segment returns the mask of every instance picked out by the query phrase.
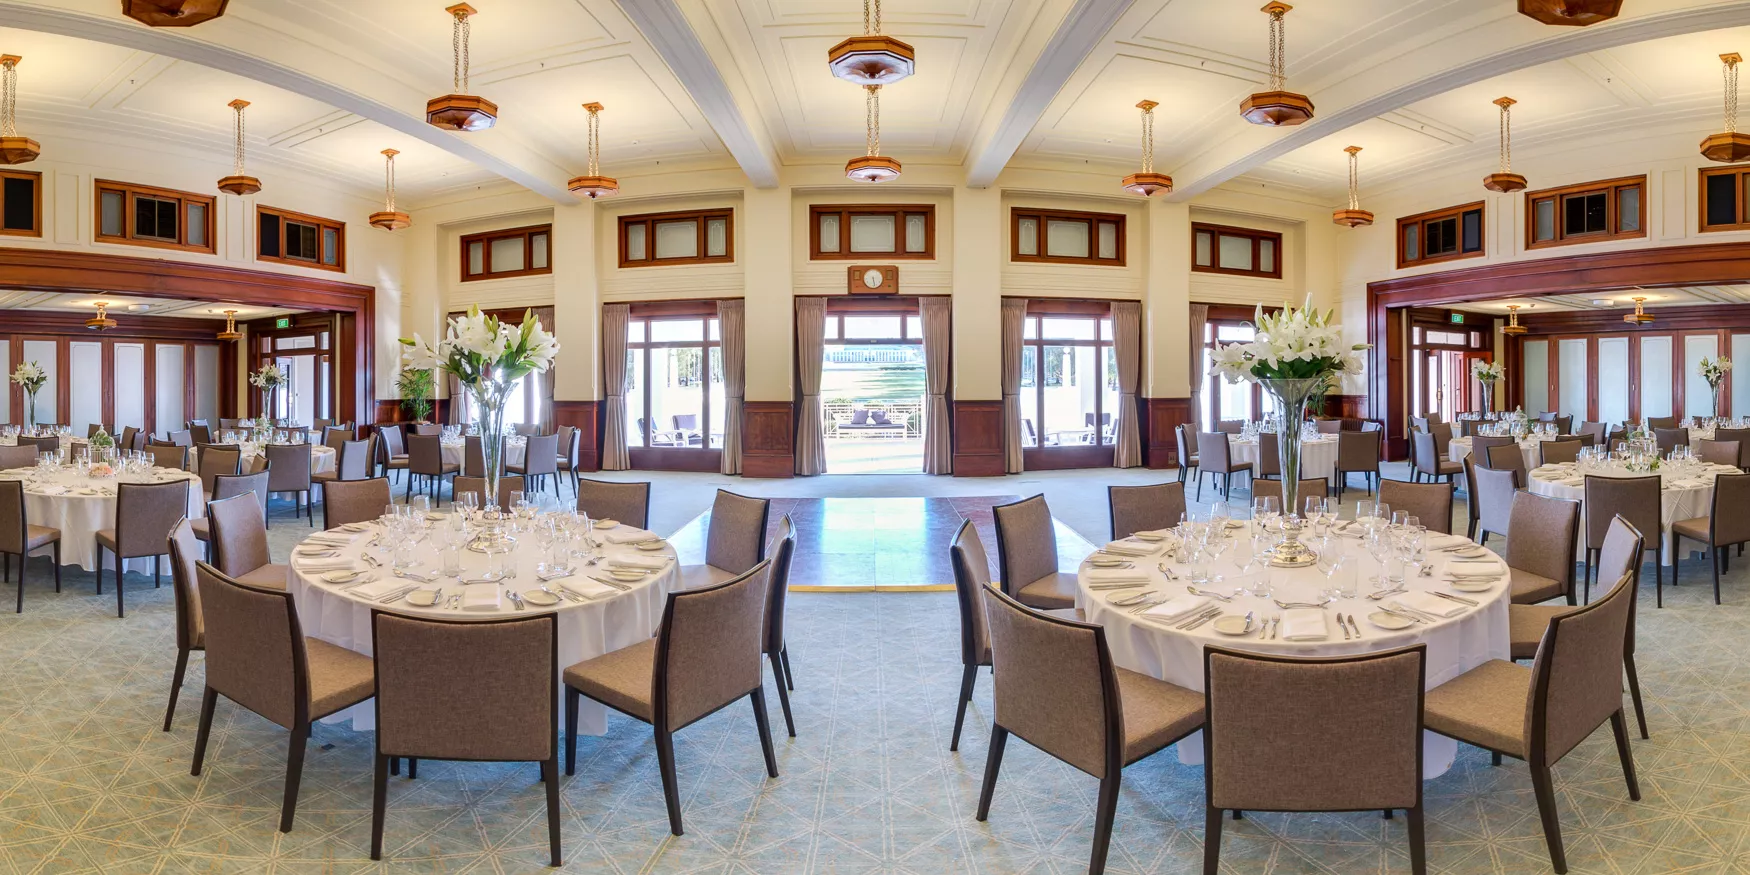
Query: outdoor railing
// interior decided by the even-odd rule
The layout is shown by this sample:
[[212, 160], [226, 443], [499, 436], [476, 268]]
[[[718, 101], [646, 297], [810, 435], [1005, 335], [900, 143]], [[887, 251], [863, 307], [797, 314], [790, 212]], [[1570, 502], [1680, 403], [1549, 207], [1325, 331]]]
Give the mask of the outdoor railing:
[[[828, 402], [824, 403], [825, 427], [824, 436], [828, 439], [852, 439], [869, 438], [914, 439], [922, 437], [922, 403], [918, 401], [898, 402]], [[867, 410], [872, 414], [877, 411], [884, 411], [890, 424], [904, 428], [881, 429], [839, 428], [851, 424], [857, 410]]]

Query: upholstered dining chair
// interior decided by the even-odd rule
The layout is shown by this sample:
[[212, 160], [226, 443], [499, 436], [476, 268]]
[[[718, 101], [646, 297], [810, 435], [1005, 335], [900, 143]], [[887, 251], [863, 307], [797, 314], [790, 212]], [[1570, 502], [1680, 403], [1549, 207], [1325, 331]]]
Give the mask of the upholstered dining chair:
[[169, 443], [185, 448], [193, 448], [195, 445], [192, 431], [188, 430], [172, 430], [165, 433]]
[[1656, 430], [1662, 428], [1669, 429], [1678, 427], [1681, 417], [1677, 415], [1669, 415], [1671, 416], [1650, 417], [1646, 417], [1646, 425], [1648, 429]]
[[267, 466], [268, 482], [266, 490], [269, 495], [291, 493], [294, 501], [294, 518], [298, 509], [297, 504], [301, 497], [308, 524], [313, 526], [313, 506], [311, 495], [313, 485], [311, 448], [305, 445], [289, 445], [267, 444], [263, 451]]
[[[486, 473], [482, 439], [479, 435], [464, 435], [464, 460], [461, 472], [461, 476], [484, 478]], [[501, 451], [499, 463], [502, 469], [504, 462], [504, 455]]]
[[[1298, 490], [1298, 502], [1301, 506], [1298, 510], [1304, 512], [1305, 500], [1312, 497], [1324, 499], [1329, 497], [1329, 482], [1322, 478], [1300, 479]], [[1261, 480], [1253, 483], [1251, 493], [1253, 498], [1275, 497], [1279, 507], [1283, 507], [1283, 482], [1279, 480], [1265, 481]]]
[[1467, 457], [1465, 463], [1472, 488], [1471, 514], [1468, 537], [1483, 545], [1490, 533], [1507, 536], [1510, 530], [1513, 500], [1518, 491], [1516, 487], [1516, 472], [1509, 469], [1498, 469], [1479, 465], [1473, 457]]
[[495, 504], [503, 510], [511, 507], [511, 493], [525, 491], [525, 479], [519, 475], [505, 475], [500, 478], [496, 502], [487, 500], [485, 478], [457, 476], [452, 479], [452, 501], [460, 500], [462, 495], [470, 493], [475, 495], [476, 506], [482, 508]]
[[1228, 432], [1209, 432], [1198, 434], [1198, 483], [1197, 500], [1201, 502], [1201, 489], [1205, 475], [1220, 475], [1222, 495], [1225, 500], [1230, 494], [1232, 474], [1245, 473], [1250, 480], [1253, 472], [1253, 465], [1248, 462], [1236, 462], [1233, 458]]
[[[568, 477], [572, 480], [575, 494], [580, 449], [579, 431], [575, 426], [563, 425], [557, 427], [555, 431], [557, 439], [557, 454], [556, 463], [561, 483]], [[560, 494], [556, 487], [556, 497]]]
[[1436, 449], [1436, 438], [1435, 434], [1418, 432], [1410, 435], [1416, 447], [1416, 458], [1412, 470], [1413, 478], [1412, 482], [1425, 478], [1431, 481], [1443, 477], [1450, 484], [1454, 477], [1463, 472], [1462, 463], [1450, 461], [1445, 454]]
[[1478, 464], [1484, 466], [1490, 466], [1489, 447], [1516, 445], [1516, 439], [1510, 436], [1500, 435], [1478, 435], [1472, 437], [1470, 457], [1476, 459]]
[[325, 432], [327, 429], [335, 424], [333, 419], [318, 417], [312, 419], [312, 426], [313, 430], [320, 434]]
[[1189, 474], [1199, 468], [1199, 463], [1197, 439], [1198, 432], [1186, 424], [1181, 424], [1175, 427], [1179, 479], [1181, 483], [1185, 482]]
[[188, 520], [184, 519], [172, 531], [168, 542], [173, 588], [177, 657], [162, 731], [170, 732], [191, 651], [204, 650], [204, 621], [201, 612], [195, 567], [200, 557], [201, 546], [195, 539]]
[[1220, 420], [1217, 424], [1217, 431], [1224, 434], [1242, 434], [1244, 429], [1245, 420], [1236, 420]]
[[1551, 464], [1572, 463], [1577, 461], [1579, 452], [1583, 445], [1583, 441], [1576, 439], [1545, 441], [1540, 444], [1543, 464]]
[[629, 482], [604, 481], [580, 477], [574, 484], [577, 510], [594, 519], [609, 519], [647, 530], [651, 487], [649, 481]]
[[1169, 529], [1178, 525], [1187, 508], [1182, 481], [1140, 486], [1108, 486], [1109, 517], [1112, 540], [1118, 540], [1129, 537], [1136, 532]]
[[[1060, 572], [1055, 523], [1043, 494], [992, 508], [997, 539], [1001, 588], [1004, 593], [1028, 606], [1047, 610], [1073, 608], [1077, 589], [1075, 572]], [[1226, 435], [1216, 435], [1224, 443]]]
[[443, 427], [440, 423], [417, 423], [412, 426], [411, 434], [430, 435], [441, 435]]
[[241, 450], [237, 445], [209, 444], [196, 448], [195, 459], [204, 497], [212, 497], [214, 490], [214, 477], [221, 475], [236, 475], [241, 473]]
[[669, 592], [655, 638], [567, 667], [562, 674], [566, 695], [567, 775], [575, 774], [577, 738], [576, 729], [580, 695], [653, 726], [659, 768], [672, 834], [680, 836], [683, 828], [672, 735], [692, 723], [745, 697], [750, 698], [769, 778], [778, 776], [764, 697], [761, 658], [762, 618], [766, 611], [770, 564], [763, 560], [731, 578], [702, 588]]
[[[266, 514], [266, 485], [270, 477], [270, 471], [264, 470], [251, 474], [229, 475], [217, 475], [214, 479], [214, 485], [210, 501], [222, 500], [235, 496], [249, 494], [255, 495], [259, 501], [265, 526]], [[210, 525], [206, 516], [189, 521], [196, 540], [211, 545]], [[212, 559], [209, 551], [208, 560]]]
[[[1584, 567], [1584, 601], [1590, 601], [1593, 557], [1602, 547], [1613, 519], [1620, 515], [1639, 532], [1663, 532], [1662, 481], [1658, 474], [1637, 477], [1604, 477], [1587, 475], [1584, 479], [1585, 508], [1586, 512]], [[1663, 546], [1656, 537], [1652, 544], [1657, 599], [1662, 607], [1662, 570]], [[1600, 582], [1616, 580], [1600, 576]]]
[[771, 562], [766, 610], [763, 627], [762, 650], [771, 666], [788, 735], [794, 739], [796, 733], [788, 694], [795, 689], [784, 632], [789, 576], [797, 537], [795, 527], [788, 514], [780, 517], [776, 532], [766, 552]]
[[1590, 436], [1594, 446], [1602, 446], [1606, 445], [1608, 426], [1606, 422], [1587, 421], [1583, 420], [1576, 434]]
[[1403, 511], [1418, 518], [1421, 525], [1429, 531], [1450, 535], [1454, 489], [1452, 483], [1413, 483], [1391, 479], [1383, 479], [1379, 485], [1379, 501], [1388, 504], [1393, 511]]
[[322, 444], [339, 452], [345, 443], [352, 441], [356, 438], [355, 430], [342, 426], [326, 426], [321, 429]]
[[988, 586], [983, 594], [990, 639], [995, 710], [976, 819], [987, 821], [1006, 744], [1011, 734], [1100, 781], [1089, 869], [1090, 875], [1104, 872], [1124, 767], [1163, 750], [1204, 725], [1204, 698], [1193, 691], [1113, 665], [1103, 626], [1041, 614]]
[[151, 557], [153, 561], [154, 588], [160, 585], [160, 558], [166, 553], [169, 533], [186, 515], [189, 498], [187, 481], [180, 479], [164, 483], [119, 483], [116, 489], [116, 511], [114, 528], [101, 529], [95, 532], [97, 568], [94, 577], [97, 593], [102, 595], [103, 550], [110, 550], [115, 560], [115, 583], [118, 617], [125, 617], [124, 570], [125, 559]]
[[10, 575], [11, 557], [17, 555], [19, 563], [16, 612], [22, 614], [29, 552], [52, 545], [52, 560], [56, 592], [61, 592], [61, 533], [59, 529], [30, 524], [28, 510], [24, 498], [23, 481], [17, 480], [0, 481], [0, 554], [4, 554], [4, 568], [6, 576]]
[[322, 640], [304, 637], [291, 593], [247, 585], [229, 578], [207, 563], [197, 563], [196, 570], [205, 637], [205, 686], [190, 775], [200, 776], [219, 695], [290, 731], [286, 775], [279, 832], [292, 831], [304, 758], [313, 722], [372, 697], [375, 692], [373, 659]]
[[1704, 462], [1731, 466], [1735, 468], [1739, 466], [1741, 447], [1740, 441], [1719, 439], [1717, 434], [1724, 429], [1717, 429], [1715, 439], [1702, 439], [1694, 442], [1694, 448], [1699, 459]]
[[192, 420], [189, 425], [192, 440], [197, 443], [213, 443], [213, 438], [211, 426], [205, 421], [201, 420]]
[[1624, 576], [1600, 600], [1552, 619], [1530, 668], [1502, 660], [1490, 660], [1425, 693], [1424, 722], [1429, 730], [1491, 751], [1496, 765], [1504, 755], [1527, 761], [1553, 867], [1558, 874], [1567, 872], [1551, 767], [1608, 720], [1611, 725], [1630, 798], [1638, 802], [1640, 795], [1623, 712], [1622, 689], [1624, 643], [1634, 598], [1630, 577]]
[[125, 426], [116, 442], [115, 448], [124, 451], [131, 451], [136, 449], [136, 444], [141, 434], [140, 429], [134, 426]]
[[148, 445], [145, 451], [152, 457], [154, 466], [179, 470], [186, 470], [188, 466], [188, 448], [177, 444], [155, 442]]
[[332, 529], [347, 524], [373, 521], [382, 516], [387, 506], [392, 503], [392, 492], [387, 477], [380, 477], [363, 480], [331, 481], [324, 489], [324, 530]]
[[[532, 488], [541, 489], [547, 478], [557, 479], [558, 467], [558, 434], [529, 436], [526, 440], [522, 465], [510, 465], [507, 470], [513, 473], [523, 475]], [[555, 485], [555, 496], [559, 491]]]
[[1654, 435], [1658, 451], [1661, 456], [1666, 456], [1676, 447], [1689, 443], [1688, 430], [1680, 427], [1654, 429]]
[[[1750, 542], [1750, 474], [1722, 474], [1715, 477], [1712, 491], [1710, 512], [1707, 516], [1674, 522], [1672, 528], [1674, 556], [1673, 569], [1673, 585], [1677, 583], [1678, 570], [1683, 553], [1681, 546], [1683, 539], [1699, 542], [1711, 560], [1715, 603], [1721, 605], [1720, 573], [1728, 561], [1728, 547]], [[1662, 591], [1657, 604], [1662, 608]]]
[[404, 492], [404, 503], [409, 503], [416, 480], [422, 483], [427, 493], [432, 496], [433, 504], [441, 504], [444, 478], [459, 474], [459, 465], [443, 461], [441, 439], [435, 436], [409, 435], [407, 439], [408, 460], [406, 488]]
[[1363, 473], [1369, 495], [1373, 492], [1374, 484], [1380, 477], [1379, 469], [1383, 458], [1383, 431], [1363, 431], [1359, 432], [1343, 432], [1338, 435], [1338, 459], [1334, 473], [1337, 480], [1337, 493], [1339, 500], [1347, 487], [1348, 475], [1352, 473]]
[[1717, 427], [1714, 432], [1713, 440], [1719, 442], [1736, 441], [1739, 445], [1739, 458], [1735, 461], [1721, 461], [1725, 464], [1730, 464], [1741, 469], [1750, 468], [1750, 428], [1737, 428]]
[[[549, 614], [490, 621], [449, 621], [371, 611], [376, 721], [370, 859], [382, 860], [389, 766], [397, 758], [482, 762], [539, 762], [546, 797], [550, 865], [561, 866], [561, 811], [558, 793], [558, 718], [554, 691], [558, 683], [556, 615]], [[504, 665], [516, 665], [514, 673], [501, 670]]]
[[1479, 463], [1482, 466], [1497, 470], [1508, 470], [1514, 473], [1515, 488], [1524, 488], [1529, 482], [1529, 475], [1523, 450], [1515, 443], [1503, 445], [1495, 445], [1486, 447], [1484, 461]]
[[1533, 604], [1564, 596], [1568, 605], [1576, 604], [1574, 572], [1581, 502], [1518, 491], [1513, 494], [1505, 561], [1509, 567], [1510, 603]]
[[290, 565], [272, 563], [264, 520], [256, 496], [247, 493], [207, 503], [207, 515], [211, 528], [211, 543], [214, 560], [211, 564], [229, 577], [251, 586], [283, 589], [288, 585]]
[[1280, 466], [1279, 440], [1277, 434], [1265, 432], [1257, 436], [1257, 458], [1254, 464], [1253, 479], [1281, 479], [1283, 475]]
[[376, 430], [379, 437], [379, 459], [382, 471], [386, 475], [398, 470], [405, 471], [409, 465], [409, 458], [405, 443], [403, 427], [398, 424], [379, 425]]
[[1329, 434], [1333, 435], [1341, 432], [1343, 423], [1341, 419], [1319, 419], [1315, 421], [1315, 426], [1319, 434]]
[[749, 497], [719, 489], [715, 496], [710, 518], [707, 522], [705, 563], [701, 565], [684, 565], [679, 568], [680, 588], [691, 589], [719, 583], [741, 574], [765, 559], [765, 535], [768, 524], [770, 500]]
[[1556, 417], [1553, 421], [1555, 423], [1558, 433], [1565, 434], [1571, 433], [1574, 416], [1570, 414], [1564, 414]]
[[365, 440], [351, 441], [343, 441], [337, 450], [336, 467], [333, 471], [326, 471], [313, 474], [311, 480], [313, 484], [321, 484], [324, 488], [335, 481], [347, 481], [368, 479], [372, 476], [374, 436]]
[[[1407, 814], [1411, 872], [1418, 875], [1426, 873], [1423, 806], [1423, 708], [1426, 644], [1357, 656], [1306, 658], [1250, 653], [1212, 646], [1204, 648], [1204, 759], [1206, 806], [1204, 875], [1218, 875], [1223, 811], [1247, 811], [1329, 812], [1404, 809]], [[1359, 694], [1369, 703], [1365, 709], [1329, 707]]]
[[0, 470], [6, 470], [30, 467], [35, 465], [38, 454], [37, 446], [31, 444], [22, 443], [15, 446], [6, 446], [0, 445]]

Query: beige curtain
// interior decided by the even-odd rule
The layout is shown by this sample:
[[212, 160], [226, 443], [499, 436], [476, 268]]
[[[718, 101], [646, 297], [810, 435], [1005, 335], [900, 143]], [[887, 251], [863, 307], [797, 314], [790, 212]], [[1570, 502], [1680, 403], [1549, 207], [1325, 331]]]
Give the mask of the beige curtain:
[[721, 350], [725, 404], [724, 415], [724, 433], [720, 472], [729, 475], [741, 474], [742, 470], [742, 423], [745, 389], [745, 312], [744, 299], [717, 301], [717, 312], [720, 323]]
[[622, 303], [603, 306], [602, 318], [603, 346], [603, 369], [605, 394], [601, 464], [603, 470], [625, 470], [630, 468], [627, 433], [625, 392], [627, 376], [627, 336], [630, 308]]
[[951, 474], [953, 469], [949, 409], [946, 397], [949, 384], [951, 331], [950, 326], [951, 300], [946, 296], [927, 296], [919, 299], [923, 334], [928, 399], [924, 411], [924, 452], [923, 471], [927, 474]]
[[1123, 468], [1142, 465], [1142, 451], [1138, 424], [1137, 397], [1140, 357], [1140, 303], [1131, 301], [1112, 302], [1110, 308], [1113, 336], [1113, 349], [1119, 387], [1119, 402], [1114, 421], [1116, 441], [1114, 466]]
[[448, 420], [451, 425], [465, 425], [470, 421], [468, 409], [468, 399], [461, 385], [460, 379], [455, 375], [446, 373], [448, 397]]
[[[556, 366], [538, 375], [537, 415], [544, 434], [551, 434], [555, 432], [554, 411], [554, 398], [556, 382]], [[550, 333], [556, 333], [555, 310], [551, 306], [533, 309], [533, 315], [542, 328]]]
[[1204, 424], [1201, 420], [1201, 394], [1205, 385], [1204, 362], [1204, 342], [1208, 313], [1208, 304], [1189, 304], [1190, 370], [1190, 416], [1194, 432], [1214, 428], [1215, 422]]
[[823, 407], [819, 396], [824, 353], [825, 299], [817, 297], [800, 297], [795, 299], [798, 367], [802, 406], [798, 412], [796, 439], [795, 474], [814, 475], [826, 473], [824, 437]]
[[1004, 298], [1001, 309], [1001, 326], [1003, 427], [1005, 455], [1005, 469], [1007, 473], [1020, 473], [1023, 469], [1019, 392], [1021, 380], [1022, 340], [1027, 303], [1024, 299]]

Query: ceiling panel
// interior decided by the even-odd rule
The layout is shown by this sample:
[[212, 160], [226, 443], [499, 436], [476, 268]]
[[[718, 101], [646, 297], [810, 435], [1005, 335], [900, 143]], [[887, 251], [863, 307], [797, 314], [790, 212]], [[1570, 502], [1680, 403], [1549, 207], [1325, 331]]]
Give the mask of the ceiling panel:
[[100, 301], [107, 303], [109, 315], [121, 322], [131, 316], [174, 316], [184, 318], [223, 319], [225, 309], [235, 309], [239, 320], [291, 314], [299, 311], [291, 309], [216, 303], [208, 301], [136, 297], [120, 295], [0, 290], [0, 310], [25, 310], [59, 312], [95, 313], [94, 304]]

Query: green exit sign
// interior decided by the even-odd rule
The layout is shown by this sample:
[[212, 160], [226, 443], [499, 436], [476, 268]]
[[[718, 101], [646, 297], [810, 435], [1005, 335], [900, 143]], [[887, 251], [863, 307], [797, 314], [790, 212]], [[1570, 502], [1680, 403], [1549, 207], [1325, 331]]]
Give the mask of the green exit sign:
[[[291, 327], [292, 320], [288, 317], [278, 317], [275, 321], [275, 329], [286, 329]], [[1455, 319], [1455, 321], [1462, 321], [1462, 319]]]
[[1449, 319], [1452, 324], [1463, 324], [1465, 320], [1464, 314], [1455, 312], [1449, 314]]

